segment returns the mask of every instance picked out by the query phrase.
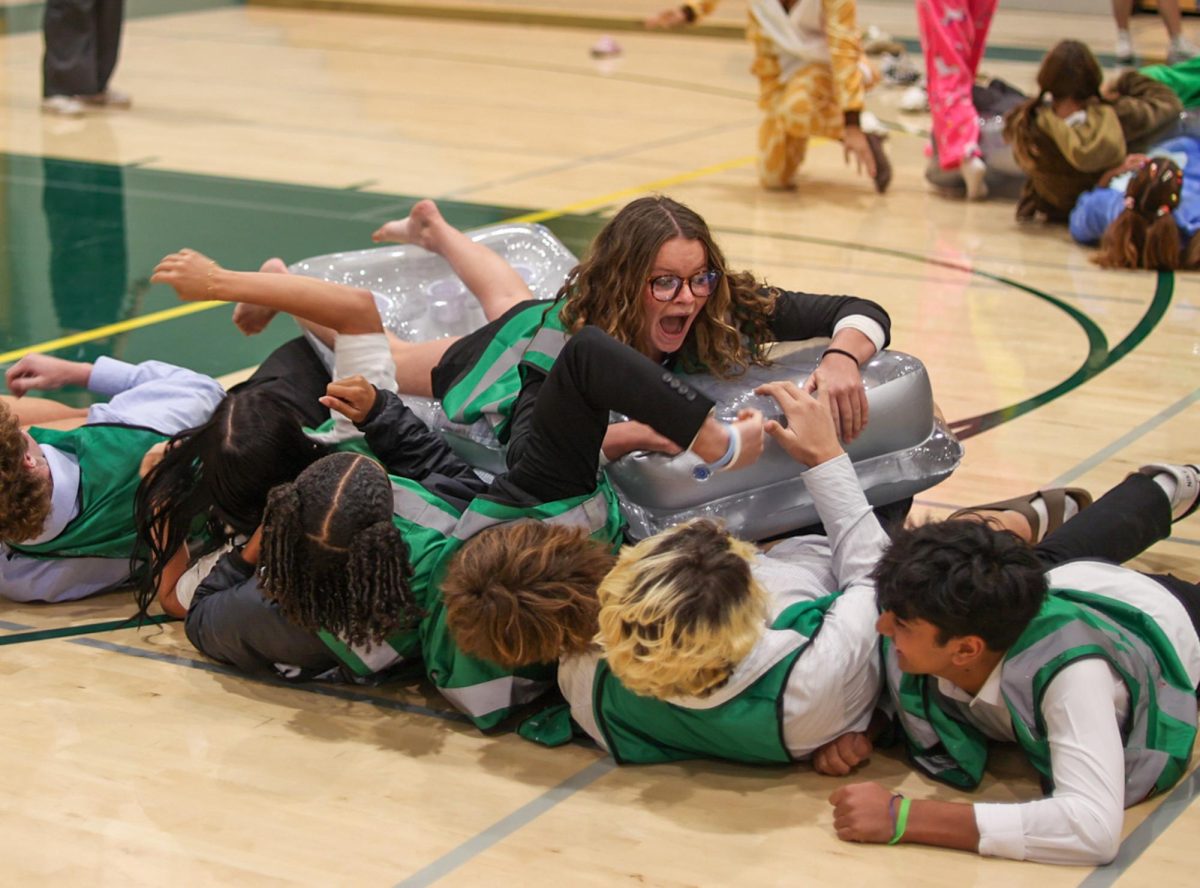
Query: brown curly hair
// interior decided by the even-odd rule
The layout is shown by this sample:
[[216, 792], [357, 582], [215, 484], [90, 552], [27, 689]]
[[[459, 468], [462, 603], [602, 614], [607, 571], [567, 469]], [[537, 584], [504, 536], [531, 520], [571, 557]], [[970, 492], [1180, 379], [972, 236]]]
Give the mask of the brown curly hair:
[[705, 249], [709, 268], [721, 273], [719, 283], [690, 330], [680, 355], [680, 368], [689, 371], [707, 370], [721, 378], [739, 374], [751, 364], [766, 363], [766, 348], [771, 339], [769, 325], [779, 291], [762, 286], [749, 272], [731, 272], [703, 217], [669, 197], [657, 195], [636, 199], [616, 214], [597, 235], [583, 261], [570, 272], [558, 296], [566, 299], [560, 314], [569, 332], [576, 333], [585, 325], [595, 325], [619, 340], [643, 350], [645, 318], [643, 295], [651, 269], [663, 244], [676, 237], [700, 241]]
[[3, 497], [0, 503], [0, 539], [9, 543], [18, 543], [35, 538], [40, 534], [51, 509], [51, 484], [49, 478], [30, 472], [23, 463], [28, 447], [18, 419], [6, 404], [0, 401], [0, 491]]
[[490, 528], [469, 540], [450, 562], [441, 585], [446, 611], [446, 623], [460, 650], [508, 668], [556, 660], [561, 656], [584, 652], [597, 630], [598, 603], [595, 590], [616, 560], [604, 545], [591, 539], [582, 527], [549, 524], [530, 520]]

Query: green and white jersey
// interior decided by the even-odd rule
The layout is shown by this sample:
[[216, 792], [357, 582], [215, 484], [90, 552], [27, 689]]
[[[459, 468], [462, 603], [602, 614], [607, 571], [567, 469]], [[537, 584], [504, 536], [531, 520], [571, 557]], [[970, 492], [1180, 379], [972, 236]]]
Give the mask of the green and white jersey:
[[502, 327], [488, 344], [473, 367], [443, 395], [442, 404], [447, 417], [454, 422], [470, 424], [485, 416], [502, 444], [508, 440], [508, 427], [514, 405], [522, 387], [525, 367], [534, 367], [547, 375], [569, 337], [559, 315], [560, 302], [552, 301], [531, 305], [517, 313]]
[[80, 511], [56, 537], [38, 544], [11, 545], [12, 550], [23, 555], [44, 558], [82, 557], [131, 558], [137, 541], [134, 523], [134, 502], [140, 479], [139, 470], [143, 456], [152, 446], [168, 440], [168, 436], [143, 427], [103, 424], [93, 424], [66, 431], [37, 428], [28, 429], [30, 436], [40, 444], [48, 445], [73, 456], [78, 462], [80, 474]]
[[[1179, 646], [1150, 613], [1125, 596], [1115, 597], [1094, 591], [1053, 587], [1042, 609], [1007, 652], [999, 667], [999, 691], [1011, 721], [1013, 737], [1052, 789], [1051, 742], [1039, 705], [1051, 681], [1073, 662], [1101, 658], [1127, 689], [1129, 706], [1120, 729], [1125, 752], [1125, 805], [1132, 805], [1175, 784], [1186, 771], [1197, 732], [1197, 711], [1194, 649], [1182, 658]], [[887, 684], [916, 764], [932, 776], [963, 789], [976, 787], [986, 767], [988, 736], [971, 721], [970, 706], [943, 693], [935, 677], [901, 673], [894, 647], [885, 639], [884, 650]], [[1080, 567], [1073, 563], [1060, 568], [1061, 576], [1079, 573]], [[1154, 582], [1127, 570], [1122, 573], [1148, 584]], [[1122, 570], [1108, 565], [1096, 566], [1101, 572]], [[1193, 630], [1190, 648], [1197, 648]]]
[[426, 674], [440, 692], [484, 731], [498, 725], [516, 707], [534, 699], [554, 684], [554, 664], [538, 664], [513, 670], [471, 656], [459, 650], [448, 629], [440, 585], [448, 561], [465, 541], [488, 527], [520, 520], [538, 520], [586, 525], [595, 537], [615, 546], [620, 537], [621, 522], [616, 496], [606, 482], [586, 496], [528, 507], [514, 507], [477, 497], [461, 514], [453, 506], [412, 481], [393, 477], [394, 521], [407, 543], [414, 572], [410, 581], [414, 596], [424, 613], [418, 626], [370, 649], [345, 645], [341, 640], [322, 633], [322, 638], [342, 663], [363, 680], [417, 655], [423, 659]]
[[[663, 700], [635, 694], [620, 683], [598, 652], [562, 664], [574, 674], [560, 682], [576, 722], [621, 764], [657, 763], [702, 758], [738, 761], [751, 764], [789, 763], [796, 760], [788, 734], [787, 700], [796, 669], [840, 594], [834, 594], [790, 605], [774, 620], [725, 685], [707, 696]], [[530, 739], [539, 739], [529, 731], [521, 732]]]

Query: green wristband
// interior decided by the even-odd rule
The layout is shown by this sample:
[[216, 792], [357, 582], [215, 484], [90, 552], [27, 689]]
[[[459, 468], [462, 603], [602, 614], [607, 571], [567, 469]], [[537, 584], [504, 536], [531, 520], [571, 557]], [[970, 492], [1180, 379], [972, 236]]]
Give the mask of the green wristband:
[[894, 845], [899, 843], [905, 832], [911, 804], [912, 800], [907, 798], [902, 798], [898, 807], [898, 813], [896, 819], [895, 832], [892, 838], [888, 841], [887, 845]]

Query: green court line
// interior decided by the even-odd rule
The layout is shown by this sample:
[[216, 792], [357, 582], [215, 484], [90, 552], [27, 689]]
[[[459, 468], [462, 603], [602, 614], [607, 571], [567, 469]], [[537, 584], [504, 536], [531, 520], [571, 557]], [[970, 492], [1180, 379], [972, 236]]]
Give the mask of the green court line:
[[1047, 404], [1072, 391], [1119, 361], [1140, 344], [1160, 322], [1171, 302], [1174, 285], [1174, 273], [1168, 271], [1158, 273], [1157, 284], [1150, 306], [1131, 332], [1111, 350], [1103, 347], [1104, 343], [1093, 342], [1089, 331], [1089, 355], [1078, 370], [1061, 383], [1018, 403], [993, 411], [951, 423], [950, 427], [961, 439], [965, 439], [1009, 421]]
[[1173, 272], [1159, 272], [1155, 292], [1147, 311], [1134, 328], [1116, 347], [1110, 350], [1104, 332], [1088, 315], [1061, 299], [1039, 289], [1004, 276], [963, 264], [890, 248], [842, 242], [812, 236], [734, 228], [719, 228], [718, 231], [820, 245], [897, 258], [951, 269], [988, 279], [1025, 292], [1060, 309], [1080, 325], [1088, 339], [1088, 353], [1080, 367], [1068, 378], [1046, 390], [1020, 402], [982, 414], [951, 422], [949, 426], [961, 441], [1041, 407], [1074, 390], [1124, 357], [1145, 339], [1161, 320], [1170, 304], [1174, 285]]
[[[129, 628], [136, 628], [139, 624], [134, 616], [129, 618], [50, 629], [27, 631], [0, 636], [0, 646], [79, 636]], [[145, 617], [139, 625], [155, 625], [172, 621], [176, 618], [165, 615]]]

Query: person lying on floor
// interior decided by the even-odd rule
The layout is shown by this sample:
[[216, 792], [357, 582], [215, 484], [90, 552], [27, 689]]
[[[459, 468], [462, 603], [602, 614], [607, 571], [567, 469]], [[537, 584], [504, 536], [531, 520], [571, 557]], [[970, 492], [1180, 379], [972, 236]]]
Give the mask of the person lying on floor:
[[[1066, 864], [1106, 864], [1114, 858], [1120, 845], [1124, 808], [1169, 789], [1186, 773], [1197, 731], [1197, 688], [1200, 683], [1200, 587], [1172, 575], [1146, 575], [1116, 565], [1170, 534], [1171, 524], [1196, 511], [1200, 477], [1195, 466], [1153, 465], [1141, 469], [1032, 549], [1015, 535], [978, 521], [956, 519], [899, 533], [875, 570], [888, 689], [915, 764], [927, 774], [964, 790], [981, 781], [990, 741], [1016, 742], [1043, 779], [1049, 797], [1024, 803], [963, 803], [908, 799], [876, 783], [853, 784], [833, 792], [834, 826], [840, 839], [863, 842], [912, 842], [975, 851], [983, 855]], [[846, 773], [871, 753], [869, 737], [850, 736], [839, 739], [839, 773]]]
[[[537, 397], [522, 399], [532, 413], [517, 424], [520, 433], [510, 444], [510, 471], [486, 484], [394, 395], [357, 378], [331, 383], [325, 403], [353, 419], [384, 468], [364, 456], [340, 454], [324, 457], [270, 494], [261, 529], [240, 552], [226, 553], [195, 593], [184, 628], [200, 651], [247, 671], [307, 678], [330, 672], [366, 679], [384, 674], [419, 655], [432, 682], [482, 729], [494, 726], [516, 705], [537, 695], [552, 682], [552, 666], [541, 664], [517, 671], [460, 652], [446, 630], [439, 581], [446, 560], [466, 540], [483, 531], [520, 540], [516, 548], [536, 554], [538, 535], [554, 537], [568, 529], [560, 561], [536, 565], [533, 576], [546, 583], [593, 586], [611, 562], [610, 550], [620, 538], [621, 521], [612, 490], [597, 478], [600, 448], [612, 409], [644, 421], [681, 448], [690, 448], [717, 469], [749, 465], [762, 449], [762, 415], [748, 410], [730, 427], [711, 418], [712, 403], [636, 352], [592, 327], [568, 342], [548, 376], [536, 378]], [[162, 279], [186, 296], [204, 292], [207, 260], [193, 253], [160, 266]], [[278, 306], [296, 314], [298, 306]]]
[[[225, 551], [246, 541], [260, 524], [270, 488], [295, 479], [306, 466], [361, 437], [343, 417], [329, 429], [330, 410], [320, 402], [328, 384], [328, 372], [307, 343], [299, 338], [279, 347], [245, 382], [237, 386], [206, 422], [181, 432], [148, 455], [135, 504], [137, 532], [148, 554], [148, 568], [137, 591], [139, 613], [144, 615], [155, 601], [170, 615], [183, 618], [195, 588]], [[284, 307], [331, 330], [335, 336], [335, 368], [340, 376], [361, 375], [382, 388], [395, 387], [395, 373], [374, 299], [369, 292], [309, 278], [288, 279], [278, 275], [252, 274], [236, 278], [246, 303]], [[165, 256], [151, 279], [195, 296], [212, 261], [191, 250]], [[206, 527], [196, 534], [197, 521]]]
[[482, 534], [463, 547], [449, 566], [443, 586], [449, 627], [461, 649], [510, 666], [560, 656], [558, 683], [568, 705], [535, 717], [520, 728], [523, 735], [551, 746], [569, 741], [576, 725], [620, 763], [648, 763], [709, 757], [758, 764], [803, 761], [848, 730], [866, 730], [881, 690], [874, 590], [867, 577], [888, 541], [837, 438], [826, 392], [817, 401], [792, 383], [771, 383], [758, 391], [775, 396], [787, 417], [787, 428], [770, 421], [766, 429], [794, 459], [809, 467], [803, 476], [828, 535], [788, 538], [763, 554], [707, 519], [687, 522], [623, 550], [614, 568], [593, 589], [540, 587], [521, 581], [520, 555]]
[[133, 501], [144, 453], [180, 430], [204, 422], [226, 394], [215, 379], [156, 360], [134, 365], [105, 356], [92, 363], [69, 361], [42, 354], [29, 354], [18, 361], [5, 372], [9, 388], [17, 397], [34, 390], [54, 391], [73, 384], [110, 398], [89, 408], [84, 425], [68, 430], [32, 427], [25, 431], [8, 403], [0, 403], [0, 589], [0, 595], [13, 600], [53, 602], [75, 600], [128, 582], [132, 560], [137, 554]]

